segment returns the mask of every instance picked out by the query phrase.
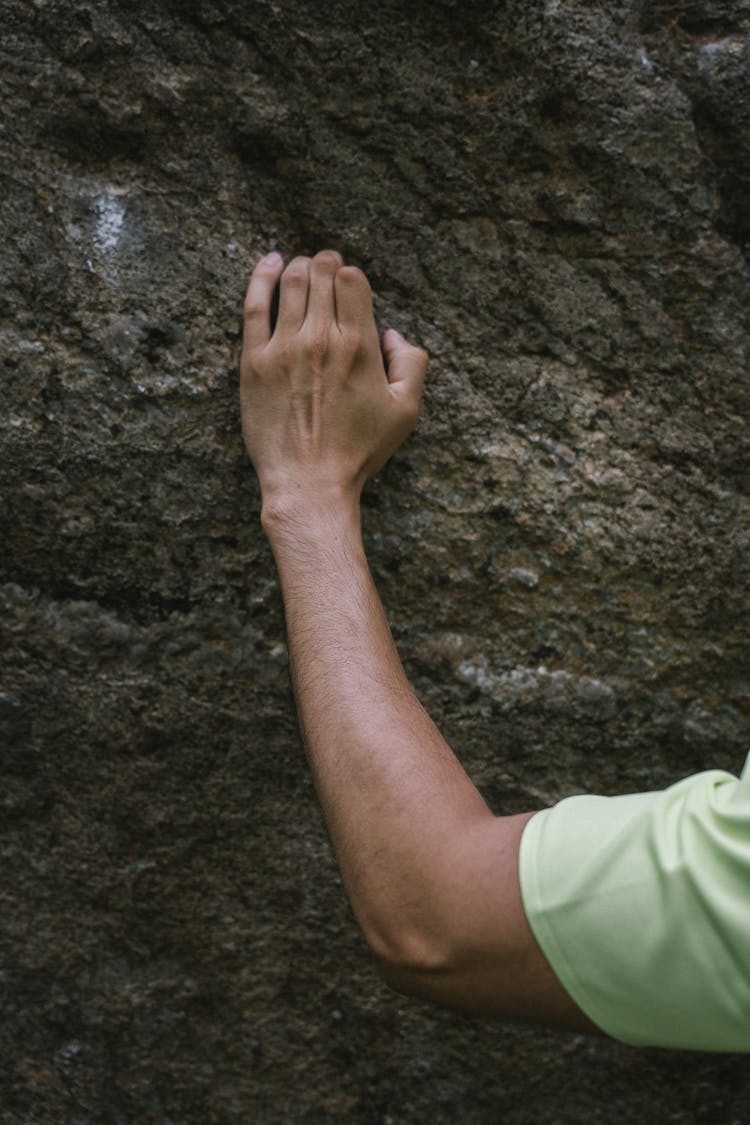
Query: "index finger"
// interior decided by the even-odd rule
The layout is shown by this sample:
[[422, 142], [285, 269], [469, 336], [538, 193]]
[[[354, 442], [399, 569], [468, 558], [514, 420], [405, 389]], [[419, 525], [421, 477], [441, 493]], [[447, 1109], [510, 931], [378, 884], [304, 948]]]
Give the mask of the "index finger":
[[257, 348], [265, 346], [271, 338], [271, 307], [275, 288], [284, 267], [283, 257], [275, 250], [260, 260], [253, 271], [249, 282], [244, 304], [244, 331], [243, 344], [249, 348]]

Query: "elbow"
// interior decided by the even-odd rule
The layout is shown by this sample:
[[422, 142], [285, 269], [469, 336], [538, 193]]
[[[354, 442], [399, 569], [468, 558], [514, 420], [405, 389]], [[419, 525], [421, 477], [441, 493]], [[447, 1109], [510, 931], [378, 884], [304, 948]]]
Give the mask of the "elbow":
[[414, 966], [383, 959], [376, 957], [374, 961], [376, 971], [381, 980], [393, 991], [405, 997], [421, 999], [430, 999], [426, 987], [429, 978], [423, 970]]
[[365, 933], [378, 975], [391, 988], [400, 994], [429, 1000], [433, 986], [448, 979], [455, 967], [454, 960], [446, 943], [437, 936], [416, 930], [397, 927], [389, 930], [380, 929], [376, 932]]

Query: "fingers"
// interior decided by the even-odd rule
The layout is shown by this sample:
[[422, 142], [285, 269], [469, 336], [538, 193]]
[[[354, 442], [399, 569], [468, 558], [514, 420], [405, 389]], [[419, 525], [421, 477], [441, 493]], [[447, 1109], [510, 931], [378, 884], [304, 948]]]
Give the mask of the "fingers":
[[395, 329], [389, 329], [383, 335], [383, 349], [387, 363], [387, 373], [389, 384], [403, 401], [411, 406], [414, 410], [418, 410], [419, 404], [423, 390], [429, 359], [428, 353], [424, 349], [411, 345]]
[[313, 258], [298, 256], [291, 261], [281, 276], [277, 332], [297, 333], [307, 321], [323, 327], [335, 321], [335, 305], [333, 281], [337, 269], [342, 263], [341, 255], [335, 251], [322, 251]]
[[[266, 346], [272, 336], [271, 309], [277, 283], [280, 291], [276, 332], [297, 333], [306, 322], [322, 327], [336, 322], [340, 329], [353, 328], [364, 334], [373, 333], [376, 340], [371, 289], [365, 274], [357, 267], [343, 265], [343, 259], [337, 251], [323, 250], [311, 258], [304, 256], [295, 257], [285, 268], [281, 255], [274, 252], [259, 261], [251, 277], [245, 301], [245, 345], [253, 348]], [[413, 356], [399, 358], [396, 371], [406, 370], [404, 364], [419, 367], [419, 362]], [[410, 349], [419, 356], [421, 349]], [[411, 347], [400, 337], [404, 346]], [[392, 350], [399, 350], [394, 343]]]
[[306, 316], [310, 283], [310, 257], [298, 256], [291, 261], [281, 276], [279, 307], [276, 329], [277, 333], [295, 333], [301, 328]]
[[343, 264], [343, 259], [337, 251], [325, 250], [315, 255], [310, 264], [310, 286], [306, 316], [306, 321], [320, 328], [328, 327], [336, 322], [336, 312], [334, 286], [336, 272]]
[[353, 266], [345, 266], [337, 270], [335, 282], [336, 317], [340, 328], [357, 328], [364, 332], [373, 324], [373, 310], [371, 289], [366, 276], [361, 270]]
[[244, 340], [246, 346], [253, 349], [265, 346], [269, 341], [271, 333], [271, 308], [274, 290], [279, 277], [283, 269], [283, 260], [280, 254], [273, 252], [263, 258], [257, 263], [249, 282], [244, 304]]

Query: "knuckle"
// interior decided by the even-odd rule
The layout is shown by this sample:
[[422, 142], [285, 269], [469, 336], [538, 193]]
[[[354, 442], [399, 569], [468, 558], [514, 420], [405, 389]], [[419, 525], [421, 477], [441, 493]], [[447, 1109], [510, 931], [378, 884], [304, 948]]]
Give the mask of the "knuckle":
[[265, 315], [267, 311], [267, 306], [257, 300], [250, 300], [245, 302], [243, 310], [245, 320], [253, 320], [261, 317]]
[[343, 259], [341, 255], [338, 251], [327, 249], [320, 251], [315, 255], [315, 261], [325, 264], [331, 263], [335, 266], [341, 266], [343, 263]]
[[285, 281], [294, 283], [303, 281], [307, 282], [309, 269], [309, 259], [304, 257], [297, 257], [292, 260], [286, 268], [283, 275]]
[[364, 335], [359, 327], [351, 326], [347, 326], [341, 329], [340, 340], [346, 353], [352, 356], [360, 356], [364, 350]]
[[369, 283], [363, 271], [359, 267], [348, 265], [350, 266], [342, 266], [338, 271], [337, 275], [341, 282], [347, 285], [356, 286], [356, 285], [369, 287]]
[[277, 346], [274, 355], [274, 363], [282, 370], [288, 372], [295, 365], [299, 352], [299, 347], [296, 340], [294, 338], [281, 341]]
[[254, 377], [258, 377], [263, 375], [265, 367], [263, 356], [263, 349], [259, 347], [258, 348], [246, 349], [243, 353], [241, 361], [240, 370], [241, 378], [245, 381]]

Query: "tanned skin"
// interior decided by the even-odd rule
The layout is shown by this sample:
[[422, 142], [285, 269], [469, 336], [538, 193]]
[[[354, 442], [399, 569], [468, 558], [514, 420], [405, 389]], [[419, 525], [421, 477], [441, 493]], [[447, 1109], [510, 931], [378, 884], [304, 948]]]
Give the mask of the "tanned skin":
[[[360, 528], [360, 497], [364, 486], [416, 427], [429, 355], [390, 329], [379, 339], [368, 280], [360, 269], [345, 265], [339, 253], [328, 250], [286, 263], [275, 253], [258, 262], [246, 292], [241, 370], [241, 406], [244, 440], [262, 488], [262, 526], [274, 554], [284, 600], [291, 669], [300, 725], [313, 778], [351, 906], [385, 980], [399, 991], [460, 1010], [581, 1030], [596, 1029], [563, 989], [536, 943], [524, 913], [518, 878], [518, 855], [522, 829], [533, 814], [494, 816], [412, 691], [401, 664], [366, 559]], [[272, 332], [271, 305], [280, 280], [278, 319]]]

